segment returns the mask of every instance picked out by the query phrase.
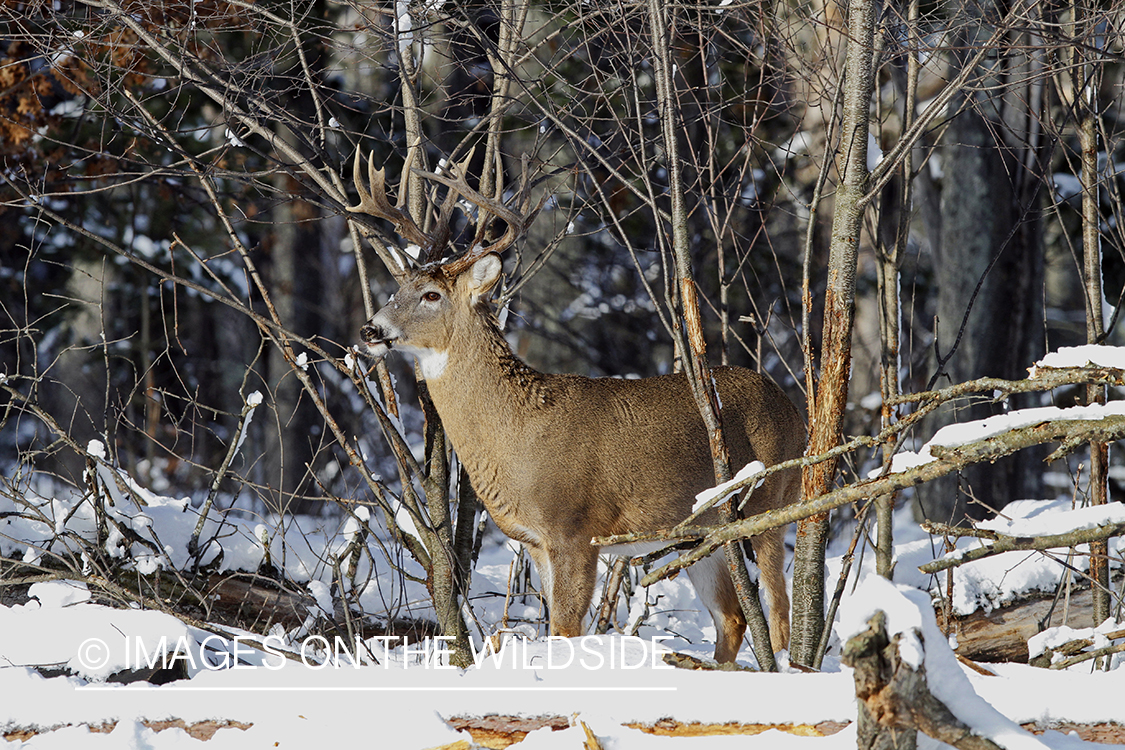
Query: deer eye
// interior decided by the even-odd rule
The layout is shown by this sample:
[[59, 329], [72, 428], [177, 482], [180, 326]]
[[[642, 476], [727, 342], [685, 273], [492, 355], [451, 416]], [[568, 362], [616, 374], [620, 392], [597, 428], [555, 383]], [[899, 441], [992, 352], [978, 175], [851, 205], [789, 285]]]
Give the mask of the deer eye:
[[441, 300], [441, 295], [437, 292], [431, 291], [423, 294], [422, 297], [423, 300], [429, 302], [435, 302]]

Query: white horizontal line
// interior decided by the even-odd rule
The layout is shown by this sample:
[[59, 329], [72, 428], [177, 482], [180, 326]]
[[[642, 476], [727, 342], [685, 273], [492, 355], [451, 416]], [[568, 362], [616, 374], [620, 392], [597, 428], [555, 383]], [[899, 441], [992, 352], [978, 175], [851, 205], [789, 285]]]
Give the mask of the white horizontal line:
[[221, 686], [207, 687], [181, 686], [88, 685], [75, 687], [79, 691], [144, 691], [171, 692], [381, 692], [570, 692], [674, 692], [678, 690], [676, 686], [660, 687], [642, 686], [620, 687], [592, 686], [588, 687], [468, 686], [461, 687], [383, 686], [271, 686], [249, 687]]

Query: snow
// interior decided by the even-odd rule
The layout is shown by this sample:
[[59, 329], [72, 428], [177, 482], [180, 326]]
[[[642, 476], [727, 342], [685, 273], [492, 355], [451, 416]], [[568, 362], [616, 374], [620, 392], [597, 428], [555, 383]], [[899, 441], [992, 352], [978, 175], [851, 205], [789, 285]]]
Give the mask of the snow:
[[[482, 656], [479, 667], [463, 671], [422, 659], [422, 645], [374, 650], [381, 663], [357, 669], [346, 661], [322, 664], [267, 657], [256, 666], [198, 670], [192, 679], [159, 686], [100, 682], [113, 668], [130, 662], [128, 646], [141, 642], [145, 649], [205, 635], [160, 612], [115, 609], [91, 602], [85, 589], [61, 581], [34, 585], [35, 602], [0, 609], [4, 636], [0, 657], [10, 667], [0, 670], [0, 690], [6, 695], [0, 726], [57, 728], [10, 747], [106, 747], [177, 748], [193, 741], [179, 728], [155, 732], [141, 722], [180, 718], [189, 724], [206, 720], [229, 720], [251, 725], [248, 729], [221, 728], [209, 742], [213, 747], [320, 747], [326, 736], [363, 737], [374, 731], [400, 748], [430, 748], [469, 739], [446, 723], [448, 717], [502, 713], [517, 716], [574, 715], [609, 748], [818, 748], [832, 750], [855, 747], [854, 726], [826, 738], [798, 737], [773, 730], [753, 737], [659, 738], [622, 725], [654, 722], [672, 715], [682, 722], [718, 723], [807, 724], [855, 721], [854, 690], [850, 670], [836, 666], [821, 674], [712, 672], [672, 669], [654, 659], [669, 637], [609, 636], [510, 642], [497, 655]], [[890, 633], [903, 633], [902, 652], [909, 664], [925, 666], [930, 688], [957, 716], [1006, 748], [1077, 748], [1093, 746], [1053, 732], [1036, 739], [1017, 726], [1022, 722], [1066, 719], [1085, 722], [1119, 720], [1123, 670], [1092, 675], [1051, 672], [1021, 665], [995, 665], [996, 677], [983, 677], [960, 667], [934, 622], [928, 593], [868, 575], [846, 599], [835, 632], [842, 639], [862, 630], [876, 609], [886, 611]], [[582, 747], [586, 731], [577, 723], [565, 731], [536, 730], [518, 748]], [[102, 638], [112, 651], [100, 670], [83, 669], [80, 643]], [[78, 676], [44, 678], [26, 665], [62, 663], [78, 668]], [[80, 726], [117, 722], [111, 733], [95, 734]]]
[[[799, 737], [773, 730], [754, 736], [662, 739], [622, 725], [655, 722], [671, 715], [681, 722], [783, 724], [855, 721], [854, 688], [850, 671], [830, 655], [823, 674], [711, 672], [672, 669], [655, 657], [669, 647], [707, 658], [713, 629], [684, 575], [635, 595], [624, 623], [643, 622], [636, 634], [549, 640], [525, 623], [509, 630], [499, 654], [487, 653], [486, 641], [474, 640], [480, 666], [461, 671], [439, 658], [445, 644], [372, 638], [365, 643], [379, 663], [357, 668], [347, 659], [323, 661], [326, 642], [271, 631], [264, 652], [237, 639], [264, 637], [216, 628], [208, 633], [158, 611], [112, 608], [93, 600], [86, 586], [61, 580], [33, 584], [28, 603], [0, 608], [0, 690], [7, 697], [0, 712], [0, 727], [58, 727], [11, 747], [100, 747], [177, 748], [195, 742], [180, 728], [155, 732], [141, 722], [178, 718], [190, 723], [212, 719], [243, 722], [249, 729], [220, 728], [208, 746], [321, 746], [325, 736], [365, 737], [375, 726], [399, 748], [429, 748], [468, 739], [445, 721], [451, 717], [493, 714], [574, 716], [576, 724], [565, 731], [536, 730], [518, 748], [582, 747], [586, 726], [609, 748], [854, 748], [854, 726], [827, 738]], [[896, 552], [899, 583], [891, 584], [859, 565], [860, 582], [845, 598], [836, 627], [837, 642], [862, 629], [875, 609], [886, 611], [892, 632], [903, 632], [901, 651], [908, 664], [925, 666], [931, 688], [960, 717], [1007, 748], [1091, 746], [1055, 732], [1036, 738], [1016, 726], [1026, 721], [1109, 721], [1121, 718], [1117, 697], [1125, 686], [1125, 669], [1105, 673], [1053, 672], [1020, 665], [999, 665], [997, 677], [980, 677], [959, 665], [933, 622], [930, 584], [915, 566], [935, 557], [933, 546], [926, 539], [900, 544]], [[286, 544], [286, 570], [307, 584], [321, 611], [333, 611], [332, 575], [303, 558], [291, 534], [296, 524], [280, 529], [226, 519], [239, 533], [223, 536], [224, 565], [253, 570], [263, 553], [262, 535], [269, 537], [274, 561]], [[996, 603], [1028, 582], [1012, 572], [1029, 566], [1026, 553], [1011, 553], [957, 568], [955, 590], [963, 592], [960, 610], [972, 599]], [[500, 544], [474, 573], [472, 600], [475, 616], [494, 629], [502, 599], [487, 594], [506, 589], [511, 548]], [[179, 551], [197, 518], [188, 506], [148, 493], [146, 512], [171, 561], [184, 564]], [[1065, 502], [1029, 501], [1009, 506], [1005, 529], [1028, 529], [1059, 516], [1069, 525], [1100, 522], [1113, 512], [1081, 513]], [[161, 686], [104, 682], [113, 671], [156, 663], [162, 655], [178, 654], [189, 660], [191, 678]], [[306, 546], [342, 550], [370, 514], [363, 508], [342, 523], [339, 535], [306, 531]], [[537, 605], [511, 601], [511, 618], [538, 616]], [[66, 667], [70, 676], [44, 678], [32, 666]], [[80, 726], [114, 723], [113, 731], [99, 735]], [[295, 661], [278, 656], [284, 646], [304, 655]], [[1057, 583], [1060, 572], [1056, 566], [1040, 583]], [[752, 653], [745, 648], [739, 661], [753, 665]], [[44, 507], [71, 508], [58, 497]], [[919, 747], [941, 747], [925, 738]]]
[[[312, 602], [303, 625], [254, 634], [211, 623], [187, 622], [163, 611], [109, 605], [97, 586], [68, 580], [43, 580], [30, 585], [27, 602], [0, 605], [0, 730], [40, 728], [41, 734], [7, 743], [9, 748], [183, 748], [199, 746], [182, 728], [155, 731], [143, 722], [222, 720], [241, 724], [219, 729], [207, 747], [321, 747], [330, 738], [377, 738], [378, 745], [413, 750], [471, 740], [448, 719], [496, 714], [569, 717], [566, 730], [536, 729], [515, 747], [520, 750], [582, 747], [590, 730], [605, 748], [709, 750], [739, 748], [842, 750], [856, 746], [854, 685], [851, 670], [839, 663], [839, 647], [881, 609], [908, 665], [925, 669], [930, 689], [962, 720], [1006, 749], [1095, 747], [1055, 731], [1034, 737], [1018, 725], [1027, 722], [1121, 722], [1125, 655], [1112, 656], [1112, 671], [1091, 673], [1089, 663], [1056, 672], [1017, 664], [990, 665], [996, 676], [980, 675], [959, 663], [933, 618], [933, 600], [952, 576], [954, 611], [989, 610], [1035, 591], [1050, 591], [1087, 567], [1086, 549], [1003, 553], [930, 577], [917, 567], [945, 555], [942, 542], [924, 535], [904, 511], [896, 519], [895, 582], [874, 575], [872, 555], [860, 556], [843, 599], [823, 673], [809, 674], [786, 667], [778, 674], [673, 669], [660, 660], [667, 648], [707, 660], [715, 630], [685, 574], [633, 592], [613, 616], [618, 632], [572, 639], [547, 638], [537, 597], [509, 591], [515, 561], [527, 558], [518, 544], [492, 539], [473, 572], [466, 613], [478, 665], [465, 670], [450, 667], [444, 642], [372, 636], [361, 644], [332, 643], [313, 633], [316, 620], [339, 609], [337, 581], [331, 561], [364, 544], [353, 586], [366, 612], [382, 619], [434, 617], [424, 583], [405, 580], [393, 567], [423, 576], [387, 538], [377, 538], [378, 519], [364, 506], [335, 522], [302, 518], [274, 519], [212, 509], [200, 537], [204, 560], [218, 572], [256, 571], [266, 555], [288, 580], [305, 586]], [[105, 442], [93, 439], [86, 447], [100, 488], [114, 502], [101, 508], [111, 525], [104, 551], [121, 565], [143, 572], [189, 569], [188, 545], [200, 515], [188, 499], [159, 495], [116, 467]], [[0, 553], [30, 561], [75, 555], [67, 539], [93, 539], [97, 524], [89, 495], [33, 476], [0, 492]], [[1066, 499], [1017, 501], [981, 528], [1022, 537], [1125, 522], [1125, 506], [1081, 508]], [[781, 725], [853, 722], [830, 737], [800, 737], [772, 730], [753, 736], [670, 738], [648, 735], [626, 723], [654, 723], [669, 716], [683, 722]], [[927, 445], [952, 445], [1046, 419], [1095, 418], [1122, 408], [1113, 402], [1105, 408], [1025, 410], [940, 431]], [[1096, 628], [1057, 626], [1034, 638], [1028, 646], [1034, 655], [1079, 637], [1107, 645], [1106, 633], [1125, 626], [1110, 619]], [[150, 668], [177, 656], [186, 663], [188, 678], [163, 685], [109, 682], [120, 671]], [[1095, 352], [1061, 353], [1047, 362], [1114, 361], [1104, 346]], [[953, 556], [989, 542], [965, 537], [957, 541]], [[245, 424], [263, 398], [257, 391], [246, 398]], [[1115, 566], [1125, 553], [1125, 541], [1110, 541]], [[701, 501], [723, 497], [730, 490], [720, 487], [703, 494]], [[735, 479], [750, 479], [762, 467], [751, 463]], [[740, 665], [756, 664], [748, 645], [739, 654]], [[843, 567], [838, 555], [827, 562], [830, 576]], [[919, 748], [932, 750], [946, 746], [920, 737]], [[361, 666], [347, 654], [363, 653]]]
[[[1100, 526], [1125, 523], [1125, 505], [1118, 503], [1110, 503], [1098, 506], [1090, 506], [1066, 510], [1058, 510], [1056, 505], [1050, 513], [1044, 512], [1046, 507], [1038, 503], [1032, 503], [1033, 510], [1027, 515], [1018, 518], [1001, 516], [976, 524], [980, 528], [1011, 536], [1041, 536], [1063, 534], [1073, 531], [1094, 529]], [[1025, 501], [1021, 501], [1021, 505], [1012, 510], [1019, 513], [1024, 507]]]
[[1031, 377], [1035, 377], [1035, 371], [1039, 368], [1046, 368], [1085, 367], [1090, 365], [1120, 369], [1125, 369], [1125, 347], [1121, 347], [1094, 345], [1083, 345], [1072, 347], [1063, 347], [1054, 352], [1049, 353], [1036, 363], [1031, 372]]
[[[762, 461], [752, 461], [742, 468], [731, 480], [699, 493], [696, 497], [696, 502], [693, 507], [693, 513], [707, 506], [719, 504], [726, 501], [730, 496], [741, 489], [741, 484], [766, 468]], [[763, 482], [761, 480], [753, 485], [754, 489], [760, 487]]]
[[408, 52], [414, 40], [413, 29], [413, 19], [410, 12], [409, 4], [403, 0], [396, 0], [396, 12], [397, 27], [396, 31], [399, 36], [398, 44], [398, 48], [400, 56], [405, 56]]
[[[1052, 406], [1016, 410], [979, 420], [952, 424], [942, 428], [918, 451], [903, 451], [893, 456], [891, 473], [903, 472], [935, 460], [930, 450], [932, 446], [953, 447], [995, 436], [1010, 430], [1056, 420], [1099, 420], [1109, 416], [1125, 415], [1125, 402], [1112, 402], [1102, 405], [1096, 404], [1063, 408]], [[1048, 354], [1029, 368], [1029, 378], [1034, 379], [1040, 368], [1080, 368], [1090, 366], [1125, 369], [1125, 347], [1083, 345], [1072, 347], [1064, 347]], [[878, 476], [882, 469], [875, 469], [868, 473], [870, 477]]]
[[240, 450], [246, 438], [255, 409], [262, 403], [263, 397], [260, 391], [255, 390], [247, 396], [243, 413], [244, 415], [236, 442], [236, 452]]

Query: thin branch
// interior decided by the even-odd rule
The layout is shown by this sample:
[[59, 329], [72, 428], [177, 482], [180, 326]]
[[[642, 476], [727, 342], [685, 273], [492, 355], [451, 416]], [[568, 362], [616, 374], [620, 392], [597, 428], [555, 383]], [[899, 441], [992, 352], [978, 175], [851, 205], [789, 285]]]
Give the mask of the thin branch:
[[[1117, 536], [1125, 531], [1125, 522], [1110, 524], [1103, 524], [1090, 529], [1083, 529], [1057, 534], [1030, 537], [1014, 536], [990, 532], [992, 544], [965, 550], [957, 550], [929, 563], [919, 566], [920, 572], [932, 574], [978, 560], [1011, 551], [1041, 551], [1050, 549], [1071, 547]], [[928, 523], [922, 526], [928, 533], [945, 536], [979, 536], [979, 533], [961, 533], [967, 530], [942, 524]]]

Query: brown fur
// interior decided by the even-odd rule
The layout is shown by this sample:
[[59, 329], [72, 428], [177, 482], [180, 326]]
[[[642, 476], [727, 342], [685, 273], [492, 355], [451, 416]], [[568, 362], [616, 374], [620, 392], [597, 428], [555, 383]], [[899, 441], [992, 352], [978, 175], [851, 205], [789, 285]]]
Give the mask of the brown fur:
[[[364, 327], [363, 336], [376, 356], [395, 346], [420, 355], [430, 394], [475, 489], [502, 532], [526, 545], [537, 567], [550, 608], [552, 635], [580, 636], [595, 584], [598, 549], [590, 544], [591, 537], [672, 527], [689, 514], [696, 494], [715, 483], [704, 425], [683, 374], [628, 380], [541, 373], [530, 368], [509, 351], [484, 298], [499, 277], [500, 263], [496, 256], [486, 256], [465, 272], [449, 279], [440, 267], [407, 275], [394, 299]], [[772, 381], [744, 368], [716, 368], [714, 372], [732, 464], [738, 468], [755, 459], [769, 465], [802, 455], [805, 439], [804, 424], [792, 403]], [[697, 564], [688, 571], [716, 624], [716, 660], [735, 660], [746, 625], [721, 553]], [[788, 598], [785, 587], [783, 529], [776, 529], [752, 540], [771, 606], [770, 624], [774, 649], [786, 648], [789, 639]], [[751, 494], [747, 515], [783, 506], [798, 499], [799, 475], [793, 471], [775, 474]], [[718, 520], [713, 510], [702, 521]]]

